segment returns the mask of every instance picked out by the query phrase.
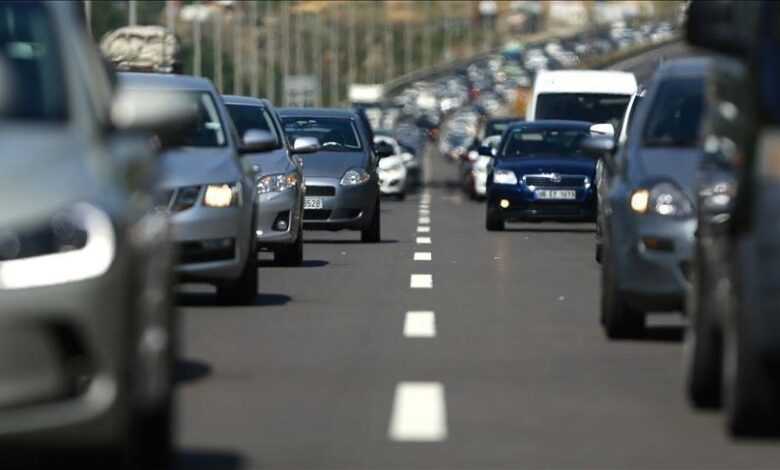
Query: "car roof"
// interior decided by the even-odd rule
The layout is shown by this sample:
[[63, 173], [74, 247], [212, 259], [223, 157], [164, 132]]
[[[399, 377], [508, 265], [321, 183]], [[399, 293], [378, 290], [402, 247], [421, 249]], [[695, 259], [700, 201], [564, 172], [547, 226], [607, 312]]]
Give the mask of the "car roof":
[[574, 129], [589, 129], [592, 123], [583, 121], [565, 120], [540, 120], [538, 121], [521, 121], [513, 124], [508, 127], [507, 130], [521, 129], [532, 129], [537, 128], [542, 129], [551, 128]]
[[212, 91], [214, 87], [211, 81], [207, 78], [184, 75], [157, 73], [131, 72], [117, 72], [120, 83], [124, 86], [164, 89], [176, 89], [195, 90]]
[[230, 104], [251, 105], [260, 106], [269, 108], [272, 107], [270, 101], [264, 98], [258, 98], [249, 96], [237, 95], [223, 94], [222, 96], [226, 104]]
[[344, 118], [359, 119], [358, 115], [353, 111], [348, 109], [334, 108], [311, 108], [301, 107], [299, 108], [281, 108], [277, 110], [281, 117], [310, 117], [314, 118], [319, 117], [333, 117]]
[[713, 64], [712, 58], [704, 57], [694, 57], [690, 58], [685, 58], [670, 60], [661, 64], [657, 73], [656, 78], [686, 77], [701, 77], [707, 75]]
[[617, 94], [634, 94], [637, 89], [637, 81], [633, 73], [616, 71], [576, 70], [560, 70], [558, 71], [538, 71], [534, 85], [534, 94], [543, 93], [594, 93]]

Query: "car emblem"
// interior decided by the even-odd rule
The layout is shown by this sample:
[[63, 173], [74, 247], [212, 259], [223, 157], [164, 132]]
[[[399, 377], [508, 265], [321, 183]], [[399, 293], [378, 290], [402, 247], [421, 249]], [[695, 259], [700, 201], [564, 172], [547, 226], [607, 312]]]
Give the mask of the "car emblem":
[[553, 173], [549, 174], [549, 176], [550, 180], [554, 183], [559, 183], [563, 180], [562, 179], [560, 175], [556, 173]]

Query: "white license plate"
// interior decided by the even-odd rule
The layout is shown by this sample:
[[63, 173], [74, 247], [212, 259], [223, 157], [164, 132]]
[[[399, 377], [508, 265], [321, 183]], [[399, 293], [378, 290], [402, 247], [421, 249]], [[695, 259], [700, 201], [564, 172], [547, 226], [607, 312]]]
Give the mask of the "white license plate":
[[323, 209], [323, 199], [315, 197], [305, 197], [304, 204], [304, 209]]
[[536, 198], [546, 200], [572, 200], [576, 199], [576, 190], [549, 190], [541, 189], [535, 191]]

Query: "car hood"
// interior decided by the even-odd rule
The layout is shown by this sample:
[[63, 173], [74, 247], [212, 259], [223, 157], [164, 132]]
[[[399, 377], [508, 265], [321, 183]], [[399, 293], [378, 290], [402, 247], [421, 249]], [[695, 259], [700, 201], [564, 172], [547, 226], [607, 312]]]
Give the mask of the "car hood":
[[378, 168], [382, 170], [386, 170], [390, 169], [395, 166], [399, 165], [403, 165], [403, 160], [400, 156], [392, 155], [379, 160], [378, 164]]
[[589, 158], [576, 156], [564, 157], [545, 156], [543, 157], [520, 157], [500, 158], [495, 160], [494, 168], [512, 170], [518, 175], [529, 174], [554, 173], [580, 175], [584, 174], [592, 177], [595, 173], [596, 161]]
[[305, 177], [320, 177], [341, 178], [348, 169], [356, 167], [365, 167], [367, 160], [363, 152], [329, 152], [321, 151], [312, 154], [302, 155], [303, 161], [303, 172]]
[[99, 159], [94, 153], [99, 149], [87, 147], [83, 140], [65, 128], [22, 126], [4, 123], [0, 132], [0, 141], [4, 142], [0, 149], [0, 159], [4, 168], [0, 175], [0, 185], [3, 189], [3, 200], [0, 206], [0, 229], [15, 227], [38, 221], [73, 203], [93, 201], [100, 193], [100, 182], [110, 180], [110, 167], [103, 164], [107, 156]]
[[243, 174], [230, 147], [209, 148], [187, 147], [182, 147], [168, 150], [162, 154], [161, 159], [159, 185], [164, 188], [172, 188], [191, 185], [199, 185], [213, 183], [233, 182], [241, 180]]
[[257, 174], [261, 176], [286, 173], [292, 170], [293, 165], [287, 156], [286, 150], [282, 148], [262, 153], [248, 154], [241, 157], [242, 161], [248, 162], [260, 168]]
[[631, 170], [630, 179], [638, 185], [644, 184], [647, 180], [662, 179], [671, 180], [681, 187], [691, 198], [695, 183], [698, 165], [702, 150], [698, 148], [640, 148], [636, 156], [636, 165], [628, 165]]

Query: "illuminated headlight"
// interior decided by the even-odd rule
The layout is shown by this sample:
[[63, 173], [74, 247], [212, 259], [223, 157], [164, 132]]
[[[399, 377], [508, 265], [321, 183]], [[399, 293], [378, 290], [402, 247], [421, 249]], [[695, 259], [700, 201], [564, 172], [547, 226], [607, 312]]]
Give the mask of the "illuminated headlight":
[[293, 173], [289, 174], [278, 174], [265, 176], [259, 179], [256, 184], [258, 194], [264, 194], [274, 192], [283, 192], [295, 187], [298, 182], [298, 176]]
[[631, 208], [638, 213], [651, 213], [663, 216], [678, 217], [684, 217], [692, 214], [692, 205], [690, 201], [680, 189], [672, 183], [664, 182], [657, 184], [650, 189], [639, 189], [634, 192], [630, 199]]
[[81, 203], [54, 216], [48, 226], [37, 229], [30, 235], [5, 233], [0, 236], [0, 289], [20, 289], [63, 284], [97, 277], [107, 272], [115, 257], [116, 245], [114, 227], [108, 215], [101, 210], [89, 204]]
[[204, 194], [203, 199], [203, 206], [215, 208], [223, 208], [237, 206], [240, 204], [240, 183], [226, 183], [224, 184], [216, 184], [208, 185]]
[[510, 170], [499, 170], [494, 171], [493, 181], [495, 184], [516, 185], [518, 182], [517, 178], [514, 172]]
[[343, 176], [340, 182], [341, 186], [355, 186], [366, 183], [370, 179], [370, 175], [365, 169], [361, 168], [354, 168], [347, 171]]
[[583, 184], [583, 185], [586, 190], [591, 188], [591, 182], [589, 178], [587, 177], [585, 177]]

